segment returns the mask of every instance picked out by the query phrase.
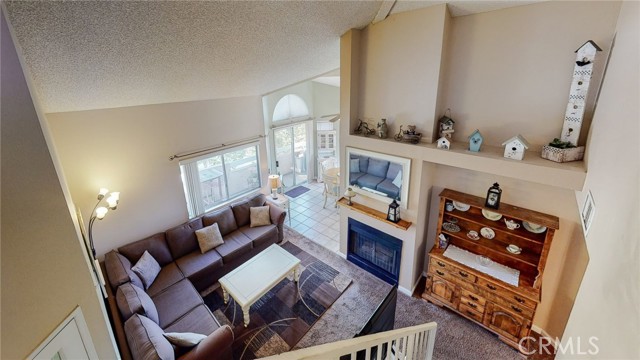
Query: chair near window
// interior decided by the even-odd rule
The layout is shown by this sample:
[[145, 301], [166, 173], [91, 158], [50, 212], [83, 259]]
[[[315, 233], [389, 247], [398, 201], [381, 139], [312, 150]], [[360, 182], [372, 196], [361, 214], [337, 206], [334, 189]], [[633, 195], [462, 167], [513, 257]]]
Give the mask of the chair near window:
[[324, 189], [323, 193], [324, 197], [324, 201], [323, 208], [327, 207], [326, 206], [327, 200], [330, 197], [334, 198], [334, 208], [337, 208], [337, 201], [340, 197], [339, 176], [338, 172], [340, 168], [333, 168], [328, 170], [323, 174], [324, 184]]

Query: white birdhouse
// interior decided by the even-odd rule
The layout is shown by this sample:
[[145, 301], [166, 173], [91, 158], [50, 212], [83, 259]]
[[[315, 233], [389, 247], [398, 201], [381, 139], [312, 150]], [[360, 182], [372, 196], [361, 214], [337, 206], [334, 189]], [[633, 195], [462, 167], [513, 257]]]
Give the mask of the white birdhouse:
[[437, 147], [438, 149], [442, 149], [449, 150], [450, 148], [450, 141], [445, 135], [437, 140]]
[[525, 152], [529, 147], [528, 143], [522, 136], [518, 134], [502, 143], [502, 146], [505, 146], [504, 153], [504, 157], [509, 159], [522, 160], [524, 157]]

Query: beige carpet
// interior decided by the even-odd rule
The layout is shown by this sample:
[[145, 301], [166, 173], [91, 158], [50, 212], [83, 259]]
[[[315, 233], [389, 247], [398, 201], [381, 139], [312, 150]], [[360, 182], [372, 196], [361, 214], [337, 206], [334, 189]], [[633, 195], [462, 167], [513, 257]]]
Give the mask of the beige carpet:
[[[298, 343], [295, 348], [303, 348], [351, 338], [360, 330], [390, 288], [390, 285], [382, 281], [336, 254], [327, 250], [293, 230], [285, 226], [285, 240], [289, 241], [353, 280], [351, 285], [333, 304]], [[496, 335], [469, 321], [445, 309], [440, 308], [421, 299], [415, 298], [399, 293], [394, 327], [399, 328], [435, 321], [438, 325], [435, 349], [433, 358], [438, 360], [471, 359], [477, 360], [522, 359], [517, 351], [500, 341]]]

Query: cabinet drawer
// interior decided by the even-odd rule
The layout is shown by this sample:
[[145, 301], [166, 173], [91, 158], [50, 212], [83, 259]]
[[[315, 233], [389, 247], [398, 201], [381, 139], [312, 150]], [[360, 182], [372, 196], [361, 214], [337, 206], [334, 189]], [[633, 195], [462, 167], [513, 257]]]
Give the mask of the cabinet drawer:
[[460, 313], [461, 313], [473, 319], [478, 322], [482, 323], [483, 319], [483, 313], [479, 312], [472, 308], [461, 302], [458, 309]]
[[476, 280], [476, 276], [468, 272], [450, 264], [434, 258], [432, 258], [429, 267], [430, 271], [439, 276], [451, 279], [451, 276], [474, 284]]
[[429, 268], [429, 273], [452, 282], [459, 282], [458, 278], [455, 277], [448, 271], [437, 267], [432, 264]]
[[482, 297], [477, 294], [470, 291], [466, 289], [462, 288], [461, 291], [461, 296], [464, 297], [468, 298], [472, 301], [480, 305], [484, 306], [486, 303], [486, 299]]
[[429, 262], [430, 266], [433, 265], [433, 267], [438, 269], [442, 271], [447, 270], [445, 271], [450, 271], [456, 268], [454, 266], [443, 261], [437, 258], [431, 257]]
[[483, 305], [481, 305], [474, 301], [468, 298], [463, 296], [460, 300], [460, 305], [464, 305], [480, 313], [484, 313], [485, 309]]
[[537, 304], [536, 302], [499, 286], [494, 283], [485, 280], [480, 277], [477, 282], [480, 288], [490, 294], [496, 295], [504, 300], [506, 300], [509, 304], [513, 303], [516, 307], [520, 308], [524, 307], [532, 310], [536, 308]]
[[466, 271], [459, 269], [455, 269], [455, 271], [451, 272], [452, 275], [463, 280], [468, 282], [475, 283], [477, 278], [476, 277], [476, 276]]

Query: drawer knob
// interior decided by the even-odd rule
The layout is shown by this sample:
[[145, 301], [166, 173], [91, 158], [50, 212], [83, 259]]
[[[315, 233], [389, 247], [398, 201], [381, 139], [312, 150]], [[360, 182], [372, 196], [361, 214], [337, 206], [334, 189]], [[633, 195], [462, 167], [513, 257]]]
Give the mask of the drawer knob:
[[521, 311], [523, 310], [513, 305], [511, 305], [511, 308], [515, 311], [519, 313], [523, 312]]
[[477, 305], [471, 302], [467, 302], [468, 305], [473, 308], [477, 308]]
[[494, 286], [490, 284], [486, 284], [487, 288], [492, 289], [490, 290], [495, 290], [498, 289]]
[[514, 298], [517, 302], [521, 303], [521, 304], [525, 302], [525, 300], [517, 296], [514, 296]]
[[466, 312], [468, 315], [475, 316], [475, 315], [472, 311], [468, 310], [466, 310]]
[[459, 271], [459, 274], [460, 276], [465, 278], [468, 277], [468, 274], [462, 271]]
[[437, 265], [444, 268], [446, 265], [443, 263], [439, 261], [437, 261]]
[[446, 275], [442, 272], [438, 270], [436, 270], [436, 273], [441, 276], [442, 276]]
[[477, 301], [479, 300], [476, 296], [470, 295], [469, 294], [469, 298], [473, 300], [473, 301]]

